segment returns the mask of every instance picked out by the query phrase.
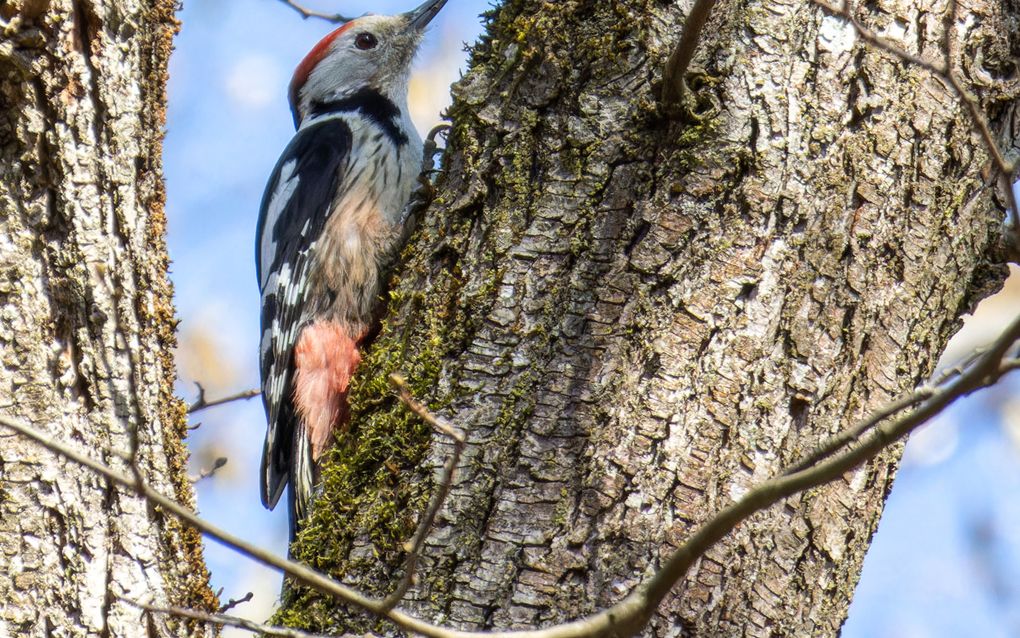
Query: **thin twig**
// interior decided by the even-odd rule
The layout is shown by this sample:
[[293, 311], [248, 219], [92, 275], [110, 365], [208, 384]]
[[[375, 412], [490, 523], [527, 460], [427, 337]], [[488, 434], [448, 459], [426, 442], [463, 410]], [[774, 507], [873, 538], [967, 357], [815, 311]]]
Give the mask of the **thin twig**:
[[402, 402], [413, 412], [438, 431], [454, 440], [455, 444], [464, 445], [465, 441], [464, 434], [457, 428], [453, 426], [446, 420], [433, 414], [422, 404], [417, 401], [411, 396], [404, 377], [392, 373], [389, 377], [390, 384], [397, 390]]
[[717, 0], [696, 0], [685, 22], [678, 44], [669, 57], [663, 73], [663, 84], [661, 98], [663, 104], [667, 106], [680, 103], [686, 84], [686, 74], [701, 36], [701, 32], [709, 17]]
[[391, 385], [397, 390], [399, 398], [409, 409], [441, 433], [451, 438], [454, 448], [445, 464], [438, 488], [410, 543], [406, 547], [407, 555], [404, 566], [404, 574], [395, 590], [383, 600], [383, 608], [387, 610], [394, 608], [404, 597], [414, 581], [416, 567], [426, 538], [451, 489], [454, 475], [464, 448], [466, 439], [463, 432], [444, 419], [435, 415], [425, 406], [412, 397], [405, 378], [392, 373], [389, 378]]
[[218, 609], [218, 613], [222, 614], [244, 603], [251, 601], [253, 597], [253, 592], [248, 591], [244, 597], [236, 599], [231, 598], [229, 601]]
[[198, 475], [189, 477], [189, 480], [194, 484], [200, 481], [211, 477], [220, 469], [227, 464], [228, 460], [226, 457], [219, 457], [214, 460], [212, 465], [208, 468], [201, 470]]
[[943, 64], [935, 63], [904, 50], [893, 42], [872, 31], [856, 18], [849, 3], [845, 3], [840, 7], [828, 3], [823, 0], [812, 0], [810, 1], [831, 15], [842, 18], [851, 24], [859, 36], [868, 43], [882, 50], [941, 77], [945, 77], [948, 68]]
[[916, 389], [913, 393], [893, 401], [880, 408], [858, 424], [832, 437], [802, 459], [785, 470], [782, 475], [786, 476], [806, 469], [831, 455], [860, 437], [880, 422], [931, 397], [935, 388], [962, 374], [977, 360], [987, 352], [988, 347], [980, 347], [973, 350], [951, 366], [945, 369], [932, 379], [928, 385]]
[[782, 472], [782, 476], [787, 476], [804, 470], [831, 456], [836, 452], [859, 438], [881, 422], [931, 397], [934, 393], [934, 389], [930, 387], [923, 387], [906, 396], [895, 400], [880, 408], [864, 420], [832, 437], [802, 459]]
[[986, 353], [989, 348], [986, 346], [981, 346], [972, 350], [948, 367], [941, 371], [932, 381], [932, 385], [939, 386], [943, 384], [953, 377], [958, 376], [971, 366], [975, 361]]
[[293, 0], [280, 0], [286, 5], [298, 12], [304, 19], [313, 18], [322, 19], [332, 23], [341, 23], [348, 22], [354, 18], [337, 13], [331, 13], [323, 12], [307, 9], [302, 5]]
[[[782, 476], [787, 476], [804, 470], [818, 463], [858, 439], [881, 422], [915, 405], [931, 398], [935, 393], [937, 388], [962, 375], [979, 361], [989, 350], [990, 346], [983, 346], [974, 349], [953, 365], [943, 370], [926, 385], [918, 388], [912, 393], [888, 403], [854, 426], [832, 437], [806, 456], [782, 472]], [[1002, 374], [1015, 368], [1015, 359], [1004, 359], [1001, 368]]]
[[200, 383], [194, 382], [198, 389], [198, 397], [196, 401], [188, 407], [187, 414], [192, 414], [198, 411], [236, 401], [247, 400], [261, 395], [260, 389], [251, 389], [211, 401], [206, 399], [206, 392], [204, 387]]
[[318, 634], [314, 634], [295, 629], [268, 625], [235, 616], [226, 615], [221, 612], [215, 613], [210, 613], [187, 608], [173, 607], [162, 607], [136, 601], [128, 598], [120, 597], [122, 601], [146, 612], [190, 619], [221, 626], [229, 626], [276, 638], [327, 638]]

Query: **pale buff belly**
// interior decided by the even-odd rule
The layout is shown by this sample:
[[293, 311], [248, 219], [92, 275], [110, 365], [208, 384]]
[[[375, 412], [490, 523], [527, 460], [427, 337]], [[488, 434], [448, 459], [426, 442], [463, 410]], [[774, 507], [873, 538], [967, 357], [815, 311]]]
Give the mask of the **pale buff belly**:
[[323, 307], [315, 309], [315, 319], [342, 321], [351, 325], [367, 325], [371, 318], [380, 286], [381, 270], [392, 255], [400, 228], [385, 221], [374, 206], [366, 205], [358, 209], [349, 209], [331, 219], [317, 251], [318, 261], [312, 275], [311, 298], [323, 300]]
[[405, 188], [390, 188], [378, 193], [367, 187], [349, 189], [336, 204], [316, 247], [314, 262], [310, 274], [310, 299], [318, 300], [305, 320], [295, 351], [294, 402], [309, 437], [313, 460], [317, 460], [332, 440], [335, 428], [344, 426], [349, 418], [346, 399], [351, 379], [361, 359], [361, 343], [371, 324], [381, 284], [382, 270], [390, 260], [401, 236], [401, 229], [397, 221], [411, 191], [409, 185]]
[[336, 203], [316, 249], [316, 259], [311, 276], [311, 299], [322, 300], [319, 307], [313, 309], [314, 319], [339, 321], [346, 324], [355, 332], [359, 332], [370, 324], [381, 284], [382, 269], [389, 263], [401, 237], [400, 215], [410, 196], [416, 175], [407, 165], [406, 152], [386, 156], [381, 145], [350, 168], [351, 175], [363, 175]]

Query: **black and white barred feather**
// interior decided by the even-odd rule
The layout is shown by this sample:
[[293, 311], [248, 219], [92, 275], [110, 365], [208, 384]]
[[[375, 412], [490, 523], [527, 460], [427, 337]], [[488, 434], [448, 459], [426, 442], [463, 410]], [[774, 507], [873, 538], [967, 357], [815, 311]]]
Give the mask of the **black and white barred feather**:
[[299, 130], [280, 158], [271, 176], [263, 198], [256, 238], [256, 264], [262, 298], [260, 360], [264, 402], [268, 418], [268, 428], [262, 463], [262, 502], [268, 508], [275, 506], [288, 480], [300, 428], [292, 400], [293, 350], [302, 326], [308, 318], [305, 314], [309, 270], [318, 239], [324, 228], [350, 157], [352, 137], [349, 125], [342, 118], [331, 118], [312, 123]]

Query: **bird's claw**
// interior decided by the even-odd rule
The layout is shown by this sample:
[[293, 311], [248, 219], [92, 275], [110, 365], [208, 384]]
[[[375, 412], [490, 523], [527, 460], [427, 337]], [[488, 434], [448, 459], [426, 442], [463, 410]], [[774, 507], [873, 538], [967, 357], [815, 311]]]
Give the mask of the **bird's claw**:
[[414, 220], [418, 214], [425, 210], [435, 197], [436, 190], [433, 177], [441, 172], [436, 163], [435, 156], [445, 151], [445, 147], [440, 147], [437, 141], [438, 137], [450, 129], [450, 124], [442, 123], [430, 130], [423, 143], [422, 169], [418, 177], [418, 184], [412, 192], [410, 198], [401, 215], [401, 224], [407, 224], [408, 220]]
[[[437, 140], [440, 135], [448, 132], [451, 127], [446, 123], [441, 123], [430, 130], [423, 143], [422, 171], [422, 175], [427, 180], [431, 181], [432, 176], [440, 172], [435, 160], [437, 154], [441, 154], [445, 151], [445, 147], [440, 147]], [[441, 159], [439, 163], [441, 166]]]

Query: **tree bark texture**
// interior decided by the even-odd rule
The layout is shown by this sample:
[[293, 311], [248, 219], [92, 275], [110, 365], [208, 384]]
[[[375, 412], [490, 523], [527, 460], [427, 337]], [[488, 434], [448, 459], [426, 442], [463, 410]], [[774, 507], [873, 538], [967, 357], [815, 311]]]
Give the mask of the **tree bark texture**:
[[[176, 25], [171, 0], [22, 0], [0, 4], [0, 320], [0, 414], [23, 420], [109, 464], [128, 471], [116, 453], [127, 453], [136, 439], [140, 472], [156, 488], [193, 507], [193, 492], [185, 474], [184, 405], [173, 396], [175, 323], [165, 241], [164, 192], [161, 160], [167, 62]], [[198, 535], [130, 493], [0, 428], [0, 607], [0, 636], [123, 636], [190, 635], [206, 631], [149, 619], [119, 597], [207, 608], [216, 601], [209, 588]]]
[[[325, 468], [322, 493], [295, 550], [296, 556], [370, 591], [387, 592], [449, 445], [410, 416], [386, 393], [385, 374], [407, 374], [417, 395], [466, 431], [469, 445], [441, 520], [429, 536], [419, 580], [403, 604], [429, 619], [463, 628], [537, 628], [586, 615], [620, 600], [704, 520], [832, 435], [927, 377], [962, 314], [1001, 283], [1005, 271], [999, 256], [1002, 203], [967, 115], [943, 81], [863, 43], [849, 26], [804, 0], [720, 2], [697, 51], [686, 118], [664, 114], [657, 105], [663, 64], [677, 41], [690, 2], [509, 0], [495, 12], [462, 80], [454, 87], [453, 126], [439, 193], [406, 251], [393, 285], [389, 319], [358, 374], [352, 427]], [[704, 556], [661, 606], [646, 632], [656, 636], [833, 636], [843, 621], [901, 451], [896, 445], [867, 466], [755, 516]], [[1008, 150], [1016, 151], [1020, 11], [1016, 2], [963, 2], [953, 28], [958, 67]], [[920, 56], [939, 60], [946, 1], [876, 0], [858, 8], [866, 25]], [[293, 589], [276, 619], [315, 629], [364, 628], [363, 619], [312, 593]]]

